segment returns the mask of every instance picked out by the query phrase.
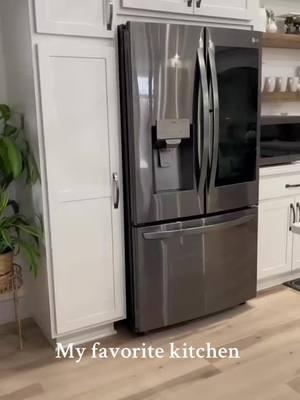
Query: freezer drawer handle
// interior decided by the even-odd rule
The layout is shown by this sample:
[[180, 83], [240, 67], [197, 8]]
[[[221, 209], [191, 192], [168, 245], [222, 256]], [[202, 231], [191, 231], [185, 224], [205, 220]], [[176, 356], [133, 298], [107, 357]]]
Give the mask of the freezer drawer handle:
[[285, 187], [285, 188], [289, 189], [287, 188], [295, 188], [300, 187], [300, 184], [286, 184]]
[[151, 240], [167, 239], [177, 237], [197, 235], [208, 233], [216, 231], [228, 229], [237, 226], [242, 225], [256, 218], [256, 215], [252, 214], [253, 215], [248, 215], [241, 217], [225, 222], [212, 225], [203, 226], [199, 227], [174, 230], [156, 232], [152, 232], [144, 233], [143, 234], [144, 239]]
[[118, 209], [119, 205], [120, 194], [119, 185], [118, 175], [117, 173], [113, 173], [113, 181], [115, 185], [115, 194], [114, 199], [115, 197], [114, 204], [114, 208], [117, 209]]

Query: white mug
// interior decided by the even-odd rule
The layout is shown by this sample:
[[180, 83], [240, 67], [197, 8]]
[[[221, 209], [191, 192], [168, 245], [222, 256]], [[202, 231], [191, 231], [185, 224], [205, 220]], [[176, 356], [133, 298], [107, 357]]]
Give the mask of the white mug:
[[275, 88], [275, 78], [273, 77], [266, 77], [265, 80], [264, 88], [264, 92], [274, 92]]
[[287, 83], [287, 90], [290, 92], [297, 92], [299, 83], [299, 77], [289, 77]]
[[286, 92], [287, 86], [287, 78], [283, 77], [276, 77], [275, 82], [275, 91], [278, 92]]

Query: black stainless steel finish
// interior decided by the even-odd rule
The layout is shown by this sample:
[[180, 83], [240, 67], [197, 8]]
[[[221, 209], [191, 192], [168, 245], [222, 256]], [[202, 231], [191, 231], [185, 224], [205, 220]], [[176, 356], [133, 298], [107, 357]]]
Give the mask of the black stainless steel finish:
[[143, 332], [195, 318], [237, 305], [256, 296], [257, 246], [257, 209], [258, 197], [259, 95], [260, 35], [254, 32], [157, 23], [131, 22], [119, 27], [119, 45], [124, 185], [124, 200], [126, 238], [127, 312], [133, 330]]
[[258, 203], [258, 165], [259, 143], [259, 102], [260, 63], [261, 55], [260, 44], [260, 34], [255, 32], [250, 33], [245, 31], [225, 30], [213, 28], [208, 28], [207, 43], [209, 66], [210, 93], [212, 117], [210, 171], [207, 200], [207, 213], [214, 213], [244, 207]]
[[[128, 67], [126, 77], [127, 96], [129, 105], [127, 110], [132, 120], [127, 126], [126, 139], [132, 155], [128, 158], [131, 179], [130, 188], [131, 222], [136, 225], [201, 215], [204, 214], [204, 199], [205, 193], [198, 190], [198, 169], [195, 150], [198, 133], [198, 124], [195, 104], [198, 104], [195, 92], [197, 61], [197, 51], [199, 47], [199, 39], [203, 34], [204, 28], [192, 26], [146, 23], [127, 23], [125, 37], [125, 62]], [[180, 144], [175, 143], [173, 138], [164, 141], [159, 130], [162, 121], [164, 127], [179, 124], [183, 125], [186, 120], [190, 128], [189, 137], [182, 133], [183, 137], [179, 138]], [[206, 99], [202, 105], [207, 108]], [[202, 76], [202, 86], [205, 83]]]
[[142, 332], [192, 319], [228, 308], [248, 300], [256, 295], [257, 221], [257, 208], [246, 210], [219, 216], [141, 228], [133, 228], [133, 236], [136, 243], [134, 257], [134, 273], [135, 289], [134, 294], [135, 314], [135, 330]]
[[201, 160], [200, 167], [200, 174], [198, 187], [199, 195], [205, 192], [205, 188], [208, 170], [209, 141], [209, 95], [208, 88], [207, 71], [205, 57], [205, 45], [204, 30], [202, 30], [200, 34], [198, 52], [198, 60], [200, 76], [199, 81], [199, 86], [197, 115], [198, 149], [198, 160]]

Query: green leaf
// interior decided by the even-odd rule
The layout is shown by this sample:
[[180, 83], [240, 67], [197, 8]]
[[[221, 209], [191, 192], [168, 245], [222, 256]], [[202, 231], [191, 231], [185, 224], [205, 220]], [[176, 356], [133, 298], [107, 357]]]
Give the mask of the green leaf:
[[18, 132], [18, 128], [14, 127], [10, 125], [6, 124], [3, 131], [3, 135], [6, 136], [13, 136]]
[[7, 150], [7, 156], [10, 164], [10, 168], [14, 179], [16, 179], [21, 175], [23, 167], [22, 159], [22, 155], [21, 152], [16, 145], [13, 140], [12, 140], [8, 137], [4, 137], [3, 140], [6, 146]]
[[5, 119], [3, 120], [8, 121], [10, 119], [11, 115], [11, 111], [8, 105], [4, 104], [0, 104], [0, 119]]

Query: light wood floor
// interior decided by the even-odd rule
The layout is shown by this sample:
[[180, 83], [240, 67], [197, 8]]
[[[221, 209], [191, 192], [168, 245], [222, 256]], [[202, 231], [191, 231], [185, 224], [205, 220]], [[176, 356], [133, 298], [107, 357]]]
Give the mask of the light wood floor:
[[17, 341], [13, 325], [0, 328], [0, 400], [42, 399], [57, 400], [65, 399], [84, 400], [197, 400], [201, 399], [208, 400], [300, 400], [300, 293], [281, 287], [264, 294], [245, 305], [212, 317], [141, 337], [128, 333], [123, 326], [118, 335], [101, 341], [106, 346], [117, 346], [136, 347], [144, 341], [155, 346], [168, 348], [168, 342], [173, 341], [179, 346], [185, 342], [194, 346], [199, 347], [209, 341], [214, 347], [224, 346], [239, 347], [241, 360], [207, 360], [191, 359], [187, 360], [153, 359], [140, 360], [124, 359], [95, 360], [85, 357], [79, 365], [70, 360], [55, 360], [53, 351], [32, 321], [26, 321], [24, 330], [25, 348], [22, 353], [17, 351]]

